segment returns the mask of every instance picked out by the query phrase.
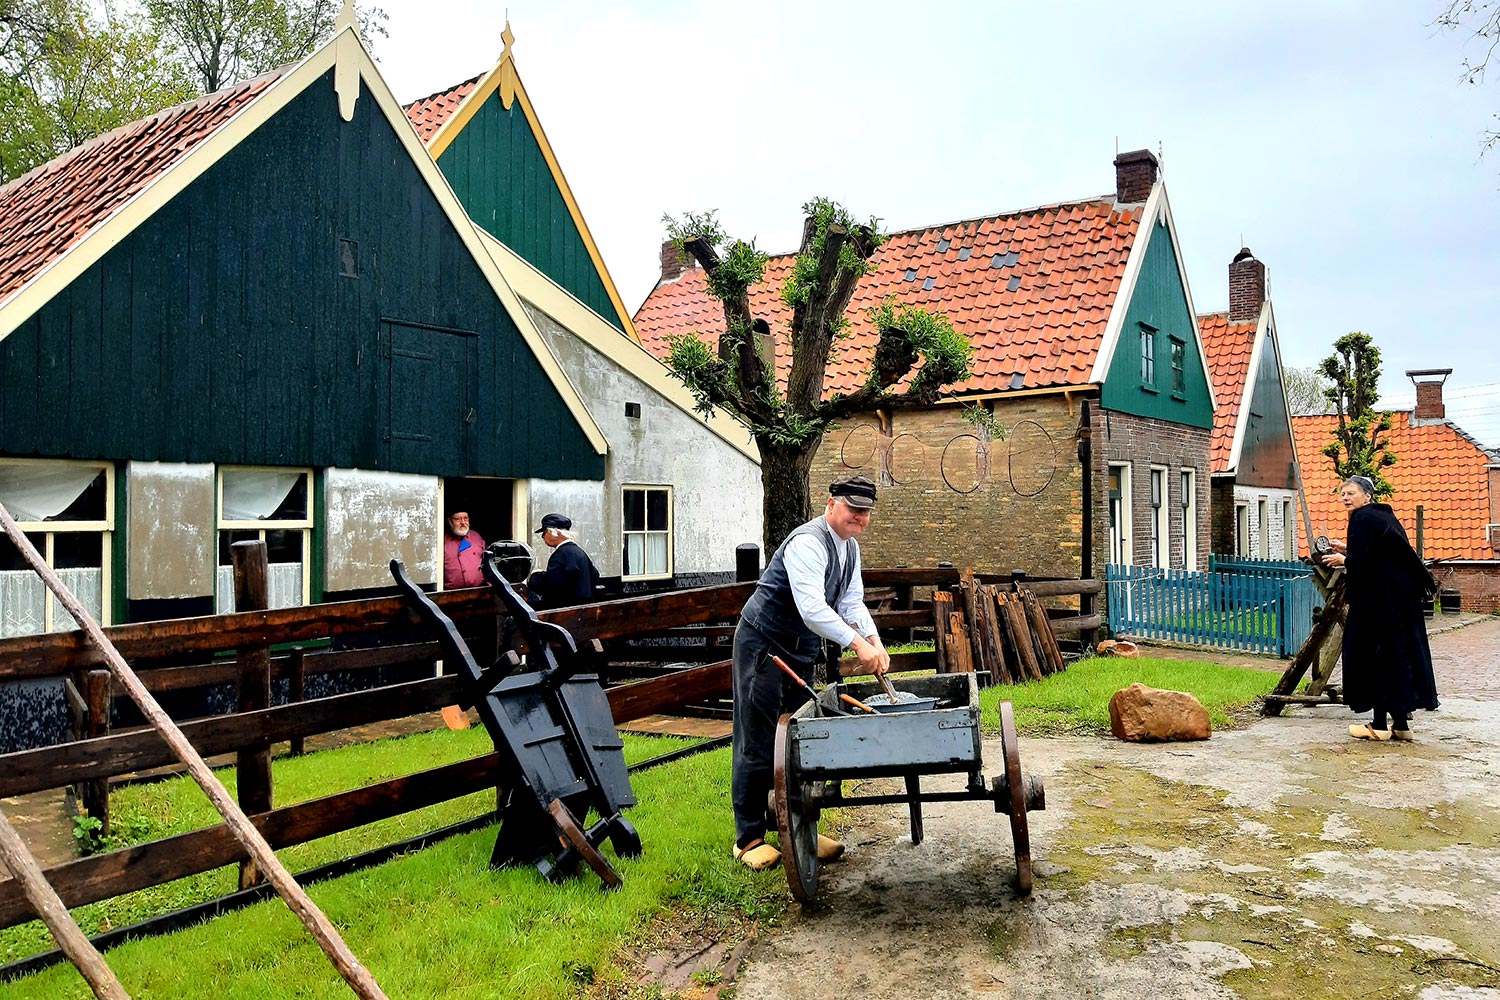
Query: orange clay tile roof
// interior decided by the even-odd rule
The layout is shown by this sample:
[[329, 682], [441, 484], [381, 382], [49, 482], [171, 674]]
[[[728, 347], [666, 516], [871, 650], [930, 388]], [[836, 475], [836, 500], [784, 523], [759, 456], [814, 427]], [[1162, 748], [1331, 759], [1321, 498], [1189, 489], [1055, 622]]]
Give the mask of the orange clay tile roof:
[[[1140, 221], [1141, 206], [1117, 206], [1109, 196], [893, 234], [874, 255], [875, 270], [860, 280], [848, 311], [850, 339], [839, 342], [828, 367], [824, 395], [856, 390], [867, 372], [877, 335], [868, 313], [888, 297], [944, 313], [973, 346], [974, 377], [949, 389], [953, 393], [1087, 385]], [[659, 357], [666, 356], [668, 335], [692, 330], [712, 345], [725, 328], [720, 304], [707, 293], [704, 269], [693, 267], [675, 281], [657, 285], [634, 317], [643, 345]], [[788, 329], [791, 313], [779, 297], [794, 262], [794, 253], [771, 256], [763, 281], [750, 289], [753, 315], [767, 321], [776, 337], [776, 369], [783, 382], [791, 368]]]
[[415, 101], [404, 107], [407, 117], [415, 127], [423, 143], [430, 143], [436, 133], [481, 80], [481, 74], [445, 90]]
[[1229, 323], [1227, 311], [1198, 316], [1199, 331], [1210, 372], [1214, 395], [1217, 403], [1211, 440], [1211, 466], [1213, 474], [1228, 471], [1237, 422], [1245, 389], [1258, 322]]
[[[1394, 411], [1389, 436], [1391, 450], [1398, 462], [1382, 472], [1396, 491], [1388, 501], [1415, 546], [1416, 506], [1424, 506], [1423, 556], [1430, 559], [1494, 559], [1500, 556], [1485, 540], [1489, 509], [1487, 464], [1496, 461], [1450, 421], [1413, 427], [1411, 411]], [[1314, 533], [1342, 539], [1346, 534], [1347, 514], [1337, 496], [1340, 484], [1322, 448], [1332, 440], [1338, 417], [1332, 415], [1294, 416], [1292, 423]], [[1308, 550], [1304, 538], [1299, 549]]]
[[100, 135], [0, 188], [0, 280], [0, 302], [6, 300], [105, 221], [152, 182], [264, 93], [283, 73], [279, 69]]

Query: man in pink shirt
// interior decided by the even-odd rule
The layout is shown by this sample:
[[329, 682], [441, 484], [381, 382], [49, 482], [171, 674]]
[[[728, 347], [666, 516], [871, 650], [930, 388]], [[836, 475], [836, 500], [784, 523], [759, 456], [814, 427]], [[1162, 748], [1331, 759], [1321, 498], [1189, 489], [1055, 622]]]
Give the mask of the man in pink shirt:
[[485, 586], [480, 564], [486, 543], [481, 536], [469, 527], [469, 514], [463, 510], [449, 514], [444, 542], [444, 590]]

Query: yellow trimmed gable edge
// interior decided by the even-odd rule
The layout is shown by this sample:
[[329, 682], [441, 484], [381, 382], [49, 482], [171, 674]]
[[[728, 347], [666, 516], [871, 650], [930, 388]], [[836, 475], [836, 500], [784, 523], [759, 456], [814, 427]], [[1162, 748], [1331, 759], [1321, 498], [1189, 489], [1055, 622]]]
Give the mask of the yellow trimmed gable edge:
[[567, 181], [518, 73], [517, 74], [508, 40], [505, 49], [495, 67], [485, 75], [434, 135], [426, 149], [435, 162], [496, 91], [500, 91], [503, 104], [508, 109], [517, 97], [547, 165], [627, 336], [639, 345], [640, 338]]
[[615, 329], [569, 292], [489, 233], [475, 226], [476, 230], [508, 282], [520, 297], [555, 319], [590, 347], [604, 355], [684, 412], [703, 423], [705, 428], [758, 464], [760, 460], [758, 448], [748, 428], [728, 411], [716, 408], [713, 419], [703, 421], [688, 390], [670, 374], [664, 364], [641, 345], [623, 340]]
[[[84, 272], [188, 186], [343, 59], [353, 61], [368, 90], [471, 255], [511, 317], [521, 335], [598, 455], [608, 455], [608, 442], [477, 234], [477, 229], [424, 146], [352, 27], [343, 29], [182, 158], [161, 173], [76, 244], [56, 258], [0, 306], [0, 341], [7, 337]], [[347, 32], [354, 43], [340, 42]]]

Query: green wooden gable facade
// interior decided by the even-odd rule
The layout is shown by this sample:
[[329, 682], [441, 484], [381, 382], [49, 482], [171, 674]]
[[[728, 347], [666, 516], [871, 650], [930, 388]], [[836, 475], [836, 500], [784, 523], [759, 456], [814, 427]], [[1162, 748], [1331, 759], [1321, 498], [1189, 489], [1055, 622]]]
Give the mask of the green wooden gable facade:
[[1255, 372], [1248, 393], [1248, 408], [1243, 417], [1245, 424], [1244, 436], [1235, 473], [1235, 484], [1265, 488], [1296, 489], [1298, 485], [1289, 416], [1286, 404], [1278, 346], [1273, 331], [1267, 330], [1264, 335]]
[[[362, 79], [352, 121], [342, 121], [330, 69], [106, 253], [0, 343], [0, 441], [8, 455], [352, 468], [438, 475], [597, 480], [604, 478], [605, 457], [594, 447]], [[534, 232], [540, 246], [555, 234]]]
[[513, 100], [507, 109], [501, 89], [494, 89], [439, 153], [437, 163], [475, 224], [515, 251], [622, 333], [625, 327], [539, 141], [521, 100]]
[[[1167, 217], [1164, 212], [1137, 237], [1148, 241], [1101, 394], [1101, 404], [1107, 409], [1204, 428], [1212, 427], [1213, 405], [1199, 343], [1197, 326], [1183, 280]], [[1150, 347], [1150, 363], [1144, 361], [1143, 348]]]

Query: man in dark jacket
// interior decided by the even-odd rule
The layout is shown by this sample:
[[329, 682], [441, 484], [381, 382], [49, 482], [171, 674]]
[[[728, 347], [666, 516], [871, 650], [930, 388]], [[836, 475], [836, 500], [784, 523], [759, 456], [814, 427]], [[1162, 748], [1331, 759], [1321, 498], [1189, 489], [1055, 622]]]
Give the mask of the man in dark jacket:
[[[852, 476], [832, 483], [823, 512], [788, 535], [771, 558], [741, 616], [733, 643], [733, 727], [732, 798], [736, 827], [733, 858], [758, 871], [780, 860], [779, 850], [763, 841], [768, 826], [767, 795], [773, 784], [774, 739], [780, 713], [794, 710], [805, 697], [769, 659], [779, 655], [809, 683], [823, 641], [854, 649], [862, 669], [879, 676], [891, 663], [865, 605], [857, 536], [868, 526], [876, 501], [876, 485], [864, 476]], [[843, 844], [819, 834], [816, 851], [820, 860], [831, 860], [842, 854]]]
[[542, 518], [542, 526], [535, 531], [552, 550], [545, 572], [533, 575], [530, 586], [531, 603], [534, 608], [550, 607], [555, 608], [592, 602], [600, 579], [598, 571], [585, 551], [577, 543], [573, 532], [571, 519], [559, 513], [549, 513]]

